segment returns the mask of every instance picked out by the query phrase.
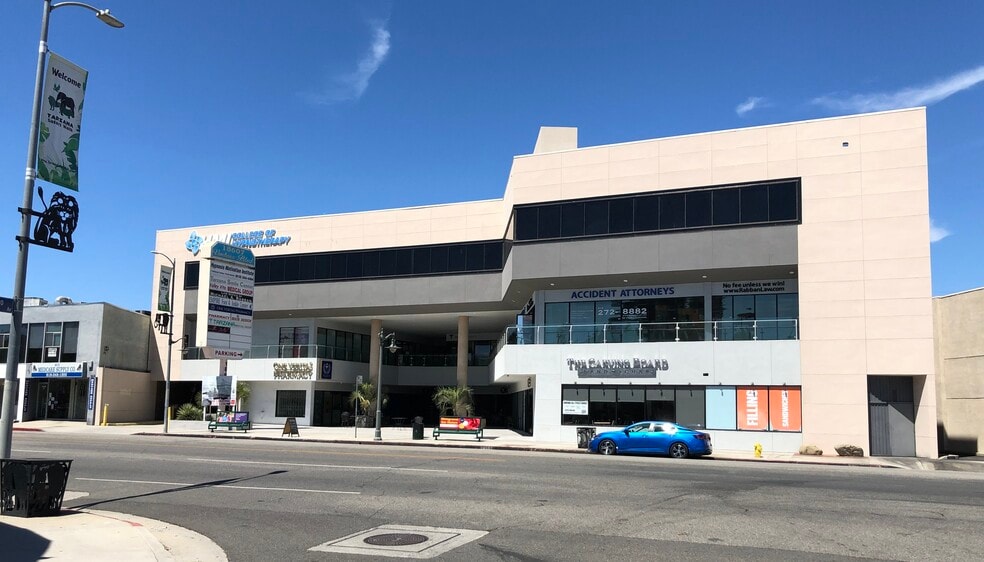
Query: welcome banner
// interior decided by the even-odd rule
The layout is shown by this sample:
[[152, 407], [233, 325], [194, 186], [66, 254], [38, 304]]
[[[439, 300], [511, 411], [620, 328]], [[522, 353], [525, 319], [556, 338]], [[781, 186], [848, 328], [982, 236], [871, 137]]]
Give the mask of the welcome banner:
[[73, 190], [78, 190], [78, 157], [82, 111], [87, 80], [87, 71], [51, 52], [48, 58], [44, 93], [42, 104], [37, 166], [39, 178]]

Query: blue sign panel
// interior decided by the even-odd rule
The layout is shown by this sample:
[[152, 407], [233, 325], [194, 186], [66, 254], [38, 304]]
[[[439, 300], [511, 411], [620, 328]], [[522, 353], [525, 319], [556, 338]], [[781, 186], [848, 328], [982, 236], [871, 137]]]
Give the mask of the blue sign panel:
[[332, 370], [333, 368], [332, 361], [322, 361], [321, 366], [321, 379], [332, 379]]
[[251, 267], [255, 267], [255, 259], [253, 253], [247, 249], [219, 242], [215, 242], [211, 248], [211, 257], [215, 259], [244, 264]]
[[14, 309], [14, 300], [10, 298], [0, 297], [0, 313], [12, 313]]

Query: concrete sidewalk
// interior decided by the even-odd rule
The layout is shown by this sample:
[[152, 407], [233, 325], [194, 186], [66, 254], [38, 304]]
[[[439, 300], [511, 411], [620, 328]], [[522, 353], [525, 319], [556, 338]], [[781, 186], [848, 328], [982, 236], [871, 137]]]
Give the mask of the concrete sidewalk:
[[[425, 427], [423, 440], [413, 440], [411, 427], [383, 427], [381, 433], [382, 441], [374, 441], [374, 428], [328, 427], [299, 427], [299, 436], [283, 435], [283, 425], [257, 424], [248, 432], [225, 429], [207, 430], [207, 422], [173, 420], [169, 423], [169, 434], [163, 434], [163, 423], [101, 426], [88, 426], [80, 422], [50, 421], [45, 420], [15, 424], [15, 430], [61, 433], [91, 433], [103, 435], [122, 434], [152, 437], [157, 436], [270, 440], [340, 443], [371, 445], [391, 445], [511, 450], [549, 452], [586, 453], [586, 450], [577, 448], [576, 443], [562, 443], [539, 441], [533, 437], [503, 429], [487, 429], [481, 441], [470, 435], [432, 437], [432, 427]], [[977, 460], [945, 459], [932, 459], [905, 457], [843, 457], [832, 453], [819, 456], [764, 451], [762, 458], [756, 458], [753, 451], [716, 450], [710, 459], [772, 463], [787, 463], [929, 470], [948, 470], [972, 472], [984, 472], [984, 463]]]
[[[59, 516], [25, 518], [0, 515], [0, 542], [3, 546], [3, 560], [13, 562], [44, 560], [69, 562], [110, 560], [115, 559], [131, 562], [148, 561], [181, 561], [226, 562], [227, 556], [213, 541], [198, 533], [163, 522], [130, 515], [96, 510], [75, 510], [64, 508]], [[66, 492], [66, 498], [70, 498], [70, 492]]]
[[[103, 560], [116, 558], [131, 561], [154, 560], [199, 560], [204, 562], [225, 561], [226, 555], [213, 541], [195, 532], [162, 522], [129, 515], [103, 511], [63, 509], [60, 516], [27, 518], [0, 516], [0, 544], [4, 544], [4, 560]], [[260, 423], [248, 432], [223, 429], [208, 431], [206, 422], [171, 421], [169, 434], [164, 434], [162, 424], [141, 425], [89, 426], [79, 422], [35, 421], [15, 425], [15, 431], [36, 431], [59, 434], [129, 435], [149, 437], [176, 437], [210, 439], [240, 439], [358, 444], [369, 446], [395, 445], [433, 447], [492, 449], [584, 454], [574, 443], [568, 444], [545, 442], [509, 430], [489, 429], [480, 443], [472, 436], [443, 436], [435, 440], [431, 435], [432, 428], [426, 428], [423, 440], [413, 440], [410, 427], [387, 427], [382, 429], [382, 441], [374, 441], [374, 428], [300, 427], [298, 436], [283, 435], [283, 426]], [[712, 458], [717, 459], [766, 463], [790, 463], [932, 470], [955, 470], [984, 472], [984, 462], [976, 460], [946, 460], [872, 457], [808, 456], [791, 453], [767, 453], [757, 459], [751, 451], [716, 451]], [[66, 502], [85, 495], [68, 490]]]

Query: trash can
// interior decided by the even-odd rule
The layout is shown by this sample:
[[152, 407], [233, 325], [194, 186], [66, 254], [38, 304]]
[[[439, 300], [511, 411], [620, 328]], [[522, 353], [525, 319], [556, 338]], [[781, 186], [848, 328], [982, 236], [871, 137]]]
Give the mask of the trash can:
[[587, 449], [591, 440], [596, 436], [596, 429], [593, 427], [577, 427], [577, 444], [578, 448]]
[[4, 459], [0, 461], [0, 514], [22, 517], [51, 516], [59, 514], [65, 491], [72, 460]]
[[420, 440], [424, 439], [424, 428], [423, 419], [420, 415], [413, 418], [412, 425], [412, 440]]

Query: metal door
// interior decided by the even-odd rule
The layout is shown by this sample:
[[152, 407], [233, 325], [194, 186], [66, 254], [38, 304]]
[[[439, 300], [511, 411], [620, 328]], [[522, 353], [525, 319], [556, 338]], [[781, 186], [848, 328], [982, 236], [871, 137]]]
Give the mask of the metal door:
[[869, 412], [870, 452], [872, 456], [915, 456], [915, 431], [914, 427], [915, 411], [912, 378], [903, 376], [868, 376]]

